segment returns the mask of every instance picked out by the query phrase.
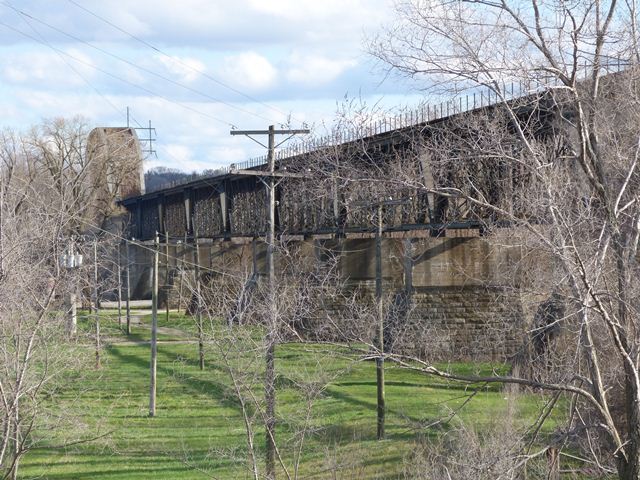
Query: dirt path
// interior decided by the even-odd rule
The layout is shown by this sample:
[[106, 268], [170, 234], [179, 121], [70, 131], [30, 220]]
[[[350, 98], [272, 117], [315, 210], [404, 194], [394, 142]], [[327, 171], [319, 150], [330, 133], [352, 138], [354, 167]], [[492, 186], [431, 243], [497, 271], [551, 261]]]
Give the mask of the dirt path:
[[[159, 326], [157, 329], [158, 334], [174, 337], [178, 338], [175, 340], [158, 340], [157, 344], [190, 344], [197, 343], [197, 340], [189, 337], [187, 332], [178, 328]], [[152, 314], [152, 310], [144, 310], [132, 310], [130, 321], [132, 326], [137, 326], [146, 330], [151, 330], [151, 324], [142, 322], [142, 317]], [[107, 342], [110, 345], [124, 346], [129, 345], [147, 345], [151, 343], [150, 340], [137, 340], [124, 338], [122, 339], [111, 340]]]

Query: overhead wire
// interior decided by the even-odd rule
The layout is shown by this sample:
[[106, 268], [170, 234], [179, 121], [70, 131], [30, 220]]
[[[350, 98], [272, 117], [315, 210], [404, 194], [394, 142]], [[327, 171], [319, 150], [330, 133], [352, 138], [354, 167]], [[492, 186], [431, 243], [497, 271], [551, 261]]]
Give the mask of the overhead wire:
[[[39, 42], [44, 45], [53, 50], [56, 54], [74, 74], [78, 76], [82, 80], [114, 110], [118, 114], [130, 119], [142, 129], [146, 128], [132, 115], [127, 116], [101, 91], [65, 58], [65, 56], [71, 56], [56, 48], [48, 42], [38, 30], [23, 16], [20, 17], [26, 25], [40, 38]], [[172, 154], [162, 144], [158, 144], [158, 148], [162, 149], [164, 153], [178, 163], [182, 162]], [[19, 33], [37, 41], [38, 40], [23, 32], [13, 29]], [[0, 25], [4, 25], [1, 21]], [[1, 2], [6, 4], [6, 2]]]
[[[53, 50], [69, 69], [82, 80], [114, 110], [119, 115], [126, 116], [115, 104], [77, 69], [56, 49], [54, 47]], [[23, 17], [21, 17], [24, 22], [42, 41], [46, 46], [51, 47], [50, 43]], [[160, 144], [158, 147], [162, 149], [167, 156], [179, 163], [179, 160]], [[127, 116], [141, 128], [145, 129], [136, 118], [131, 115]]]
[[[218, 79], [207, 72], [197, 68], [165, 52], [156, 46], [145, 40], [129, 32], [123, 28], [100, 15], [92, 11], [74, 0], [67, 1], [99, 20], [133, 39], [134, 40], [173, 61], [194, 72], [199, 74], [222, 87], [234, 92], [251, 101], [259, 104], [281, 115], [290, 116], [290, 114], [283, 111], [274, 106], [260, 100]], [[292, 119], [299, 121], [295, 117], [291, 116]]]
[[152, 96], [159, 98], [167, 102], [178, 106], [182, 108], [233, 128], [237, 127], [232, 123], [192, 107], [183, 103], [172, 100], [145, 87], [118, 76], [97, 66], [92, 63], [79, 58], [52, 45], [48, 41], [43, 41], [4, 22], [0, 21], [0, 25], [41, 44], [47, 46], [53, 50], [79, 63], [94, 69], [108, 76], [145, 92]]
[[[154, 253], [158, 250], [156, 247], [142, 243], [139, 241], [129, 239], [124, 236], [105, 229], [81, 216], [77, 213], [66, 211], [53, 207], [53, 203], [49, 203], [47, 207], [53, 208], [56, 213], [66, 215], [82, 224], [86, 227], [124, 243], [128, 244], [149, 252]], [[244, 278], [232, 274], [228, 271], [215, 269], [210, 267], [197, 266], [202, 270], [233, 278]], [[172, 255], [168, 256], [159, 252], [161, 256], [172, 260], [179, 261], [184, 265], [195, 267], [196, 263], [187, 261], [183, 258], [179, 258]], [[34, 208], [40, 205], [33, 204], [30, 197], [25, 197], [24, 201], [30, 203]], [[10, 185], [6, 185], [7, 188], [12, 188], [17, 189], [17, 187]], [[24, 182], [24, 180], [17, 177], [13, 177], [17, 179]], [[33, 186], [28, 183], [27, 187]]]
[[56, 54], [65, 64], [69, 69], [81, 79], [97, 94], [109, 105], [122, 116], [123, 113], [111, 100], [98, 89], [81, 73], [69, 62], [67, 60], [64, 55], [56, 49], [51, 46], [46, 40], [26, 19], [22, 18], [25, 24], [41, 39], [41, 43], [53, 49]]
[[[163, 100], [228, 126], [235, 130], [236, 126], [232, 123], [180, 102], [172, 100], [145, 87], [113, 74], [93, 64], [75, 56], [52, 45], [27, 19], [30, 19], [71, 39], [87, 46], [115, 59], [179, 87], [208, 99], [214, 102], [270, 122], [270, 119], [259, 114], [214, 97], [206, 93], [172, 79], [95, 45], [46, 22], [14, 6], [5, 0], [0, 2], [18, 14], [33, 32], [38, 36], [39, 40], [24, 32], [0, 21], [1, 25], [19, 34], [46, 46], [56, 53], [67, 66], [120, 115], [122, 115], [122, 111], [63, 57], [67, 57], [81, 64], [96, 70], [108, 76]], [[252, 101], [260, 104], [278, 113], [286, 115], [286, 113], [239, 90], [217, 79], [206, 72], [192, 66], [170, 55], [148, 42], [134, 35], [117, 25], [74, 1], [70, 0], [72, 4], [91, 15], [167, 58]], [[180, 163], [177, 158], [161, 145], [159, 146], [167, 156]], [[137, 122], [140, 128], [146, 128]]]
[[19, 9], [5, 1], [0, 2], [22, 16], [30, 19], [52, 30], [77, 42], [87, 46], [101, 53], [158, 78], [183, 89], [201, 96], [215, 103], [218, 103], [246, 114], [251, 115], [266, 121], [270, 123], [271, 119], [259, 114], [212, 96], [195, 88], [191, 87], [129, 60], [98, 46], [93, 44], [44, 21], [24, 11]]
[[[34, 38], [30, 35], [2, 22], [0, 24], [11, 30], [50, 48], [64, 63], [113, 109], [120, 115], [124, 114], [113, 102], [71, 64], [65, 57], [70, 58], [78, 62], [134, 87], [141, 89], [145, 92], [169, 102], [222, 123], [232, 128], [236, 128], [234, 124], [213, 116], [182, 103], [171, 100], [144, 87], [117, 76], [53, 46], [27, 19], [37, 22], [69, 38], [86, 45], [102, 53], [180, 87], [204, 97], [216, 103], [222, 104], [247, 114], [255, 116], [269, 122], [272, 121], [261, 115], [243, 108], [221, 100], [146, 68], [132, 62], [60, 29], [18, 8], [3, 0], [1, 3], [18, 14], [26, 25], [38, 36], [39, 40]], [[158, 143], [158, 148], [179, 164], [181, 160], [177, 158], [162, 145]], [[131, 117], [140, 128], [145, 128], [138, 121]], [[172, 59], [168, 54], [161, 52], [165, 56]], [[269, 105], [255, 100], [268, 107]], [[205, 74], [197, 69], [193, 70]], [[252, 97], [247, 97], [254, 100]]]

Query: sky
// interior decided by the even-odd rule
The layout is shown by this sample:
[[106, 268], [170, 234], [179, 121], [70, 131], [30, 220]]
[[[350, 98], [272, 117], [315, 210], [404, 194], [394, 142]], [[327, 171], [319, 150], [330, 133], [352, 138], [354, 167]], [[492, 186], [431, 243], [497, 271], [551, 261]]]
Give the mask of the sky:
[[337, 107], [347, 98], [391, 111], [420, 103], [420, 92], [408, 83], [389, 77], [366, 51], [365, 40], [373, 37], [393, 15], [390, 0], [57, 0], [0, 0], [0, 125], [21, 130], [49, 118], [83, 116], [89, 126], [126, 126], [128, 106], [130, 126], [153, 126], [156, 130], [155, 155], [149, 156], [144, 167], [166, 166], [189, 172], [220, 167], [264, 154], [264, 149], [244, 136], [229, 136], [230, 129], [266, 129], [268, 125], [288, 125], [292, 128], [311, 127], [316, 135], [324, 134], [335, 118]]

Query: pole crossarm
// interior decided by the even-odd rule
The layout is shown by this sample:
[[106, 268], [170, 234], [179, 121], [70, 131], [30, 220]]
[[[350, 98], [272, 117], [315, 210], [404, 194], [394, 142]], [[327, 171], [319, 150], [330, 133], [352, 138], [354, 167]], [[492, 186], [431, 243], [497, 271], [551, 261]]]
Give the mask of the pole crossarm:
[[306, 134], [310, 133], [310, 129], [283, 129], [279, 130], [275, 129], [273, 130], [231, 130], [230, 133], [232, 135], [246, 135], [244, 136], [253, 135], [267, 135], [271, 133], [278, 135], [278, 134], [287, 135]]
[[[267, 130], [231, 130], [230, 135], [234, 136], [241, 135], [245, 136], [258, 144], [271, 151], [287, 141], [297, 134], [306, 134], [310, 133], [310, 129], [275, 129], [271, 128]], [[271, 139], [275, 135], [289, 135], [286, 139], [274, 146], [273, 145], [269, 146], [265, 145], [254, 137], [254, 135], [269, 135]]]

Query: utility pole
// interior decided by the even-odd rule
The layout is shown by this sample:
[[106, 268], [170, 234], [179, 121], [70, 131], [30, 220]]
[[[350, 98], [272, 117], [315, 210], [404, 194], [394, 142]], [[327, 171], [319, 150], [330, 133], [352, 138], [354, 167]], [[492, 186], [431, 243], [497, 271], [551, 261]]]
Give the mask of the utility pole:
[[75, 288], [76, 290], [75, 280], [73, 286], [72, 286], [69, 294], [70, 310], [70, 315], [68, 329], [69, 337], [72, 338], [76, 336], [77, 332], [77, 298]]
[[120, 330], [122, 327], [122, 277], [121, 254], [121, 245], [118, 245], [117, 260], [117, 284], [118, 282], [117, 291], [118, 319], [118, 323]]
[[385, 353], [384, 325], [385, 321], [383, 304], [382, 265], [382, 237], [384, 226], [384, 207], [401, 205], [406, 203], [406, 199], [399, 199], [395, 200], [391, 198], [387, 199], [380, 198], [377, 202], [354, 202], [354, 204], [364, 208], [376, 208], [375, 221], [375, 292], [377, 324], [374, 345], [378, 352], [376, 359], [377, 408], [377, 439], [381, 440], [385, 438], [385, 418], [386, 414], [385, 389], [384, 357]]
[[169, 324], [169, 293], [170, 289], [169, 282], [170, 271], [169, 260], [169, 235], [167, 231], [165, 234], [165, 256], [166, 260], [165, 277], [165, 284], [164, 288], [165, 292], [166, 314], [166, 323]]
[[375, 271], [376, 275], [375, 284], [376, 306], [378, 320], [377, 347], [379, 351], [379, 355], [376, 359], [377, 397], [377, 439], [382, 440], [385, 436], [385, 390], [384, 367], [384, 320], [382, 290], [382, 241], [383, 219], [383, 202], [379, 201], [377, 208], [377, 227], [375, 241]]
[[157, 318], [158, 314], [157, 310], [158, 302], [158, 281], [159, 259], [159, 234], [156, 232], [154, 243], [154, 254], [152, 286], [152, 315], [151, 338], [150, 382], [149, 416], [154, 417], [156, 413], [156, 392], [157, 370]]
[[[72, 275], [72, 284], [69, 291], [69, 307], [70, 317], [68, 322], [67, 331], [70, 338], [76, 337], [77, 332], [77, 307], [76, 303], [77, 299], [76, 296], [77, 286], [75, 277]], [[67, 270], [72, 270], [82, 266], [83, 256], [81, 255], [74, 254], [74, 238], [71, 237], [67, 253], [60, 258], [60, 265]]]
[[96, 361], [95, 365], [96, 369], [101, 369], [100, 346], [100, 324], [99, 311], [98, 288], [98, 270], [97, 247], [97, 238], [94, 238], [93, 248], [94, 252], [94, 303], [95, 325], [95, 357]]
[[202, 321], [202, 302], [201, 295], [200, 272], [200, 268], [199, 264], [200, 262], [199, 247], [197, 231], [194, 231], [194, 258], [196, 301], [196, 320], [198, 336], [199, 358], [199, 364], [200, 370], [204, 370], [205, 366], [204, 345], [204, 331]]
[[[183, 245], [182, 250], [182, 254], [180, 260], [180, 267], [178, 271], [180, 276], [179, 281], [179, 289], [178, 310], [179, 312], [182, 311], [183, 292], [183, 288], [185, 271], [185, 258], [187, 250], [187, 235], [185, 232]], [[177, 242], [180, 243], [180, 241]], [[186, 313], [186, 307], [185, 310]]]
[[131, 295], [130, 284], [130, 247], [128, 239], [125, 243], [126, 253], [126, 334], [129, 335], [131, 334], [131, 322], [130, 299]]
[[[246, 170], [233, 172], [237, 174], [256, 175], [267, 178], [266, 182], [262, 180], [267, 187], [269, 204], [266, 259], [268, 281], [269, 315], [267, 326], [265, 363], [265, 417], [266, 443], [265, 476], [268, 480], [272, 480], [276, 478], [275, 465], [275, 454], [276, 450], [275, 437], [276, 418], [275, 413], [276, 400], [275, 379], [275, 348], [277, 340], [277, 311], [275, 303], [275, 276], [274, 261], [275, 231], [275, 201], [276, 177], [292, 177], [301, 175], [289, 174], [275, 171], [275, 148], [298, 134], [309, 134], [309, 129], [290, 129], [276, 130], [272, 124], [267, 130], [231, 130], [230, 135], [244, 135], [261, 145], [267, 148], [268, 172]], [[267, 135], [269, 144], [265, 145], [253, 137], [259, 135]], [[286, 139], [275, 145], [275, 135], [289, 135]]]

